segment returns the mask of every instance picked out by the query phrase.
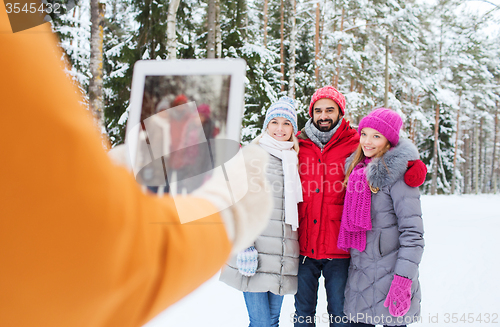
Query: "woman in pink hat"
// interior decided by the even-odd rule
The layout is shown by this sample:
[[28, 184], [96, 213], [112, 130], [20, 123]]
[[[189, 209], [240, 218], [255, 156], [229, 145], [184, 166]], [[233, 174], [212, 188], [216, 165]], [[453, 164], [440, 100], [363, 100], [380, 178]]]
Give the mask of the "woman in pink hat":
[[405, 326], [420, 319], [420, 304], [421, 296], [418, 278], [418, 267], [423, 251], [424, 244], [419, 189], [406, 185], [404, 178], [408, 161], [418, 159], [419, 155], [415, 146], [408, 140], [399, 138], [399, 133], [403, 123], [401, 118], [395, 111], [379, 107], [361, 120], [358, 130], [360, 141], [358, 148], [346, 161], [346, 174], [345, 181], [347, 188], [338, 242], [338, 247], [350, 252], [351, 259], [345, 292], [344, 313], [354, 326]]

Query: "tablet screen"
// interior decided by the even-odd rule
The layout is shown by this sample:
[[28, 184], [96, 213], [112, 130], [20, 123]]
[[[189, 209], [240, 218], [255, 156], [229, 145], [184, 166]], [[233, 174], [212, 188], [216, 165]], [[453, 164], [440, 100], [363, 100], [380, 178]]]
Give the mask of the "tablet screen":
[[[238, 135], [228, 125], [237, 124], [240, 128], [242, 110], [243, 94], [235, 95], [234, 85], [235, 71], [217, 73], [206, 71], [194, 72], [191, 65], [184, 74], [175, 73], [171, 70], [167, 73], [151, 72], [147, 69], [139, 70], [140, 79], [134, 76], [134, 83], [139, 79], [142, 87], [139, 92], [136, 84], [136, 100], [131, 110], [127, 132], [127, 142], [133, 144], [132, 158], [136, 180], [153, 192], [180, 194], [190, 193], [199, 187], [210, 178], [214, 168], [221, 165], [239, 150], [239, 128]], [[240, 100], [240, 106], [229, 107], [232, 100], [234, 104], [235, 97]], [[182, 67], [182, 61], [176, 61]]]

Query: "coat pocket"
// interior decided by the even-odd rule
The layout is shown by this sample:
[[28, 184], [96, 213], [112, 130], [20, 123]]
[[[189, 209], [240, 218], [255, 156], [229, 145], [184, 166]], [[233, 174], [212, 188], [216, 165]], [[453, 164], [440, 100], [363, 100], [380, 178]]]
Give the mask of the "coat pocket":
[[400, 234], [399, 230], [398, 230], [396, 225], [381, 230], [379, 240], [379, 252], [381, 257], [385, 256], [398, 250], [400, 246], [399, 238]]
[[338, 237], [340, 228], [343, 206], [334, 204], [325, 204], [327, 221], [325, 240], [326, 250], [326, 254], [345, 254], [347, 253], [339, 249], [337, 245], [338, 241]]

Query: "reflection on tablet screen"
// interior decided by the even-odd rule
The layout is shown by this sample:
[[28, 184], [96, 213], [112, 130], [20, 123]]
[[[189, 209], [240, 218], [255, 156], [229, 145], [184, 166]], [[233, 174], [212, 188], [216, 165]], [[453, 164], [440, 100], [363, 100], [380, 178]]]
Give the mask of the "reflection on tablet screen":
[[135, 162], [135, 166], [140, 168], [137, 177], [138, 182], [148, 187], [151, 191], [156, 192], [161, 188], [163, 192], [179, 193], [183, 194], [192, 192], [210, 178], [213, 169], [222, 163], [227, 155], [222, 149], [233, 148], [235, 154], [238, 149], [236, 142], [224, 139], [228, 112], [229, 92], [231, 75], [171, 75], [169, 76], [145, 76], [141, 113], [141, 123], [138, 127], [138, 143]]

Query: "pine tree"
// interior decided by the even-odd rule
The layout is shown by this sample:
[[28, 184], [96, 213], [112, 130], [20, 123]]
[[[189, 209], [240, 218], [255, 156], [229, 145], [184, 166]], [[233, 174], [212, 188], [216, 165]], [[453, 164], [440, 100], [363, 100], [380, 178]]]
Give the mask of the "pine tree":
[[[498, 123], [500, 96], [500, 38], [487, 36], [482, 30], [492, 20], [491, 15], [477, 16], [457, 11], [459, 0], [440, 0], [434, 4], [412, 0], [375, 1], [357, 0], [321, 1], [317, 24], [316, 4], [303, 0], [230, 1], [214, 0], [216, 20], [207, 16], [209, 1], [184, 0], [180, 2], [175, 16], [176, 46], [169, 45], [179, 59], [206, 58], [209, 26], [212, 22], [211, 47], [217, 58], [243, 58], [248, 63], [242, 138], [245, 143], [260, 132], [267, 107], [283, 95], [293, 95], [298, 103], [298, 124], [300, 129], [309, 118], [308, 107], [311, 96], [317, 87], [334, 83], [347, 99], [346, 118], [356, 125], [363, 116], [376, 107], [382, 107], [387, 93], [387, 105], [401, 114], [406, 122], [403, 133], [416, 143], [429, 170], [428, 180], [423, 187], [424, 192], [448, 193], [453, 192], [490, 192], [498, 188], [500, 173], [500, 128]], [[169, 57], [168, 41], [174, 38], [167, 36], [168, 10], [173, 1], [106, 0], [107, 8], [104, 23], [104, 86], [105, 126], [111, 142], [117, 144], [123, 142], [134, 62], [141, 59], [165, 59]], [[71, 76], [83, 94], [82, 101], [88, 105], [90, 41], [90, 15], [88, 2], [80, 2], [75, 10], [53, 17], [53, 28], [59, 34]], [[384, 72], [387, 66], [389, 80], [386, 85]], [[316, 45], [319, 50], [317, 61], [315, 57]], [[292, 34], [295, 21], [296, 34]], [[390, 48], [386, 52], [386, 39]]]
[[89, 99], [90, 109], [93, 113], [94, 117], [99, 129], [105, 132], [103, 124], [104, 120], [103, 83], [103, 28], [104, 22], [105, 4], [96, 0], [90, 0], [91, 10], [91, 20], [90, 57], [89, 68], [91, 76], [89, 82]]
[[136, 13], [131, 1], [114, 0], [108, 2], [105, 19], [104, 32], [104, 77], [105, 127], [107, 131], [109, 139], [112, 145], [122, 144], [125, 140], [125, 130], [128, 114], [126, 110], [129, 105], [130, 94], [132, 78], [132, 69], [135, 62], [141, 57], [137, 49], [137, 42], [133, 32], [134, 18]]
[[59, 44], [65, 55], [63, 59], [66, 63], [69, 70], [67, 72], [71, 77], [76, 86], [80, 89], [82, 99], [82, 103], [88, 107], [88, 96], [89, 74], [90, 46], [90, 7], [88, 2], [82, 1], [72, 2], [66, 1], [60, 2], [50, 1], [47, 3], [58, 4], [62, 4], [60, 10], [61, 14], [57, 14], [53, 12], [50, 15], [52, 28], [59, 38], [60, 42]]

